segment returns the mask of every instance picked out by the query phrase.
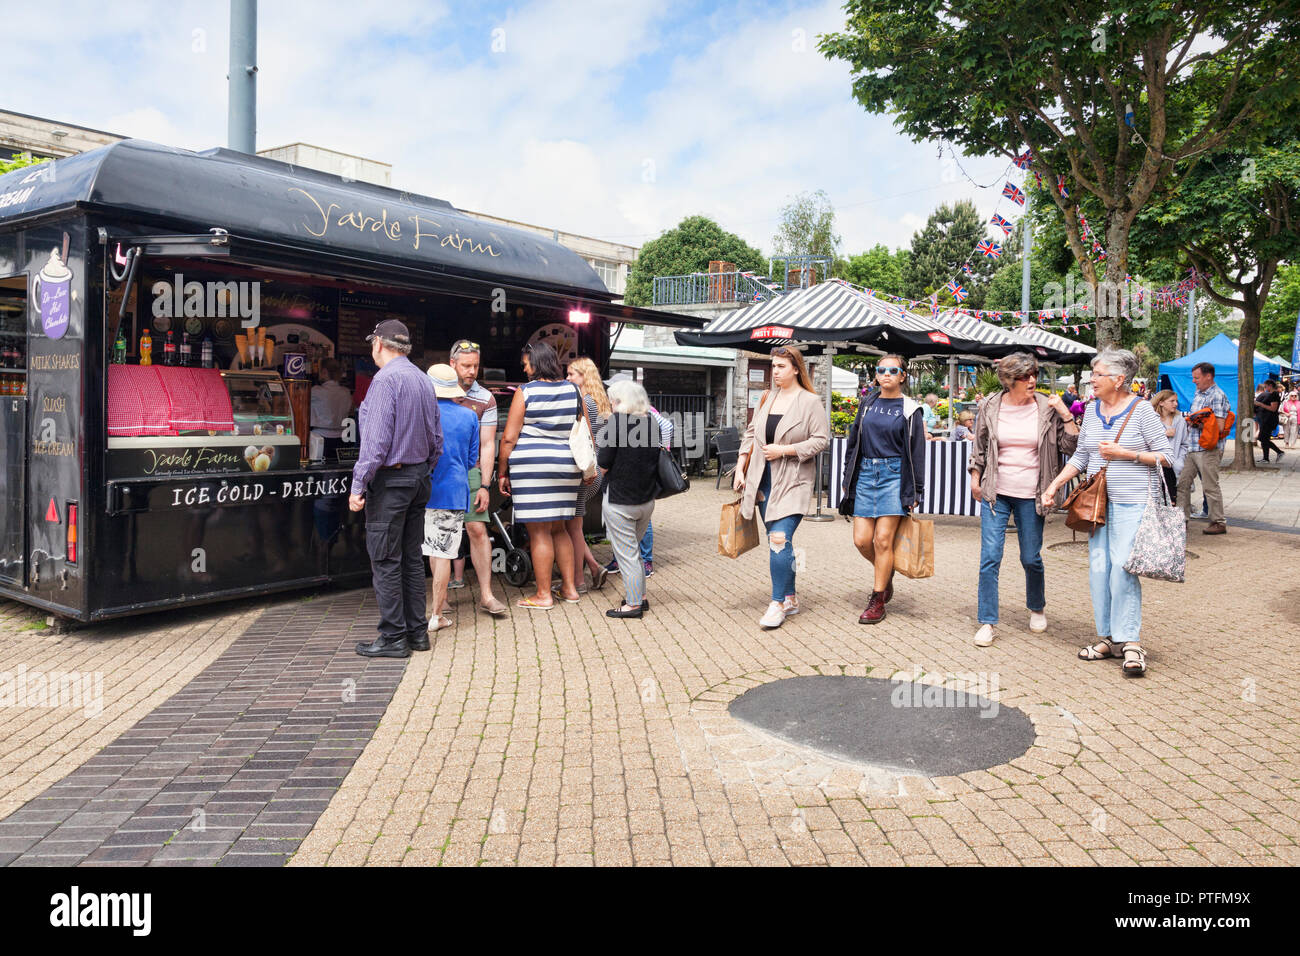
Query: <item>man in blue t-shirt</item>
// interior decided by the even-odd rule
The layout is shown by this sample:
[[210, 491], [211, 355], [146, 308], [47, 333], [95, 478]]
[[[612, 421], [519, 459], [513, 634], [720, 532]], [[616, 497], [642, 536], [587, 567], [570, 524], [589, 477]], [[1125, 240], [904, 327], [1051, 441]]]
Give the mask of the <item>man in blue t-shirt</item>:
[[[471, 508], [468, 471], [476, 465], [479, 454], [479, 418], [475, 411], [456, 401], [466, 396], [451, 365], [438, 364], [427, 370], [437, 396], [443, 434], [443, 451], [431, 476], [432, 489], [426, 509], [423, 554], [429, 557], [432, 576], [433, 604], [428, 631], [433, 633], [453, 623], [441, 614], [446, 601], [452, 561], [458, 556], [464, 524], [464, 513]], [[413, 647], [417, 650], [429, 650], [427, 636]]]

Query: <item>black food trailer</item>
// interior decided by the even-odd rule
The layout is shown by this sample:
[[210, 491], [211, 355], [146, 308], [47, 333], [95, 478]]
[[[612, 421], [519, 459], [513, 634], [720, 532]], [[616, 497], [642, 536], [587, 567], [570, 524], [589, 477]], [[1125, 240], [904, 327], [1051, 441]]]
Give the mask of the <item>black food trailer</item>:
[[0, 527], [0, 594], [70, 619], [90, 621], [180, 605], [338, 582], [358, 585], [369, 579], [363, 519], [345, 506], [359, 438], [353, 415], [328, 456], [309, 438], [312, 373], [330, 357], [341, 363], [356, 407], [374, 371], [365, 337], [379, 320], [398, 317], [411, 328], [415, 362], [444, 361], [452, 342], [465, 337], [481, 344], [481, 381], [505, 400], [521, 377], [519, 349], [530, 340], [551, 342], [564, 362], [585, 354], [606, 370], [611, 321], [698, 326], [693, 319], [619, 305], [587, 261], [546, 236], [473, 218], [440, 201], [222, 149], [198, 153], [132, 140], [0, 176], [0, 437], [4, 464]]

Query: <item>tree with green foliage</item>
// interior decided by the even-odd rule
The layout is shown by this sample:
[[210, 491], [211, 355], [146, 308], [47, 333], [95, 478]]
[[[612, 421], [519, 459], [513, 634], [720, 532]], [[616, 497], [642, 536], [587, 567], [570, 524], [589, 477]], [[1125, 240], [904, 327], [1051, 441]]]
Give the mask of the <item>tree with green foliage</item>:
[[1278, 269], [1270, 294], [1261, 311], [1258, 350], [1269, 356], [1280, 356], [1289, 362], [1292, 358], [1297, 322], [1297, 316], [1300, 312], [1300, 263], [1291, 263]]
[[[908, 0], [848, 0], [845, 32], [822, 36], [818, 47], [825, 55], [851, 64], [854, 96], [871, 113], [894, 113], [897, 125], [914, 141], [952, 141], [968, 155], [1014, 157], [1030, 149], [1033, 169], [1054, 187], [1057, 175], [1064, 175], [1069, 194], [1046, 190], [1062, 216], [1070, 248], [1088, 283], [1101, 291], [1096, 311], [1099, 343], [1110, 346], [1121, 341], [1119, 290], [1129, 269], [1129, 234], [1133, 221], [1161, 184], [1201, 153], [1218, 147], [1256, 125], [1268, 127], [1292, 112], [1300, 89], [1300, 70], [1294, 69], [1294, 48], [1300, 36], [1295, 0], [1125, 0], [1102, 4], [1043, 4], [1034, 0], [958, 0], [921, 4]], [[1102, 209], [1097, 225], [1108, 256], [1101, 267], [1093, 261], [1078, 224], [1079, 201], [1088, 196]]]
[[27, 153], [13, 155], [8, 159], [0, 158], [0, 175], [19, 169], [51, 161], [45, 158], [36, 158]]
[[835, 213], [827, 195], [822, 189], [812, 193], [802, 193], [796, 196], [781, 209], [778, 231], [772, 239], [776, 256], [824, 256], [835, 260], [841, 238], [835, 232]]
[[[1281, 262], [1300, 257], [1300, 139], [1281, 137], [1270, 142], [1216, 150], [1205, 154], [1184, 178], [1169, 183], [1156, 200], [1141, 212], [1134, 229], [1134, 247], [1170, 257], [1176, 254], [1213, 282], [1201, 282], [1198, 288], [1220, 306], [1239, 309], [1243, 316], [1238, 338], [1239, 362], [1237, 408], [1242, 419], [1254, 412], [1254, 356], [1259, 340], [1262, 312]], [[1250, 470], [1255, 466], [1253, 452], [1238, 430], [1233, 467]]]
[[711, 261], [725, 261], [734, 263], [738, 270], [767, 275], [768, 264], [761, 253], [735, 234], [725, 231], [715, 222], [702, 215], [686, 217], [674, 228], [642, 246], [629, 274], [625, 297], [627, 305], [646, 306], [653, 304], [653, 281], [655, 277], [706, 272]]
[[904, 277], [910, 264], [911, 252], [903, 247], [892, 252], [882, 243], [878, 243], [870, 249], [837, 264], [836, 275], [858, 285], [894, 295], [907, 295]]
[[[913, 235], [910, 258], [904, 277], [908, 295], [920, 300], [938, 291], [941, 304], [945, 298], [952, 304], [952, 296], [943, 288], [950, 279], [958, 278], [970, 294], [963, 304], [968, 308], [982, 308], [988, 285], [997, 267], [994, 259], [973, 254], [974, 247], [987, 234], [987, 224], [971, 200], [960, 200], [953, 204], [940, 204], [930, 215], [924, 228]], [[960, 268], [968, 262], [972, 268], [972, 275], [964, 275]]]

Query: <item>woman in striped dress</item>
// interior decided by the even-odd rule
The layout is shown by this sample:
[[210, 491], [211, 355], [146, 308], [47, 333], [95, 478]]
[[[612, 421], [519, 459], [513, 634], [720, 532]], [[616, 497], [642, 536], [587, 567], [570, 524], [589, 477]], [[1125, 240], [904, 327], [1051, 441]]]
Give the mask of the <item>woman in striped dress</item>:
[[561, 578], [560, 596], [571, 603], [580, 600], [575, 586], [573, 545], [564, 523], [574, 516], [576, 499], [583, 480], [568, 444], [572, 425], [584, 411], [579, 390], [565, 379], [555, 352], [549, 345], [541, 343], [526, 346], [522, 354], [523, 370], [529, 380], [515, 392], [499, 450], [498, 470], [501, 493], [512, 497], [514, 522], [529, 524], [530, 547], [537, 593], [517, 603], [521, 607], [539, 609], [552, 608], [551, 579], [553, 567], [558, 566]]

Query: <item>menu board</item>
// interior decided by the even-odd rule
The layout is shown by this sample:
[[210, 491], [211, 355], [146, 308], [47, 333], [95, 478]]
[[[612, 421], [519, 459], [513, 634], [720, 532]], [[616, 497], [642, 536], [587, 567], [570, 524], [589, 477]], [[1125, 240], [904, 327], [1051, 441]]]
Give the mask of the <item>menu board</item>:
[[412, 354], [421, 355], [423, 343], [423, 324], [398, 311], [389, 296], [365, 293], [342, 293], [338, 313], [338, 350], [341, 355], [368, 355], [371, 350], [366, 338], [380, 321], [395, 319], [407, 325], [412, 339]]

